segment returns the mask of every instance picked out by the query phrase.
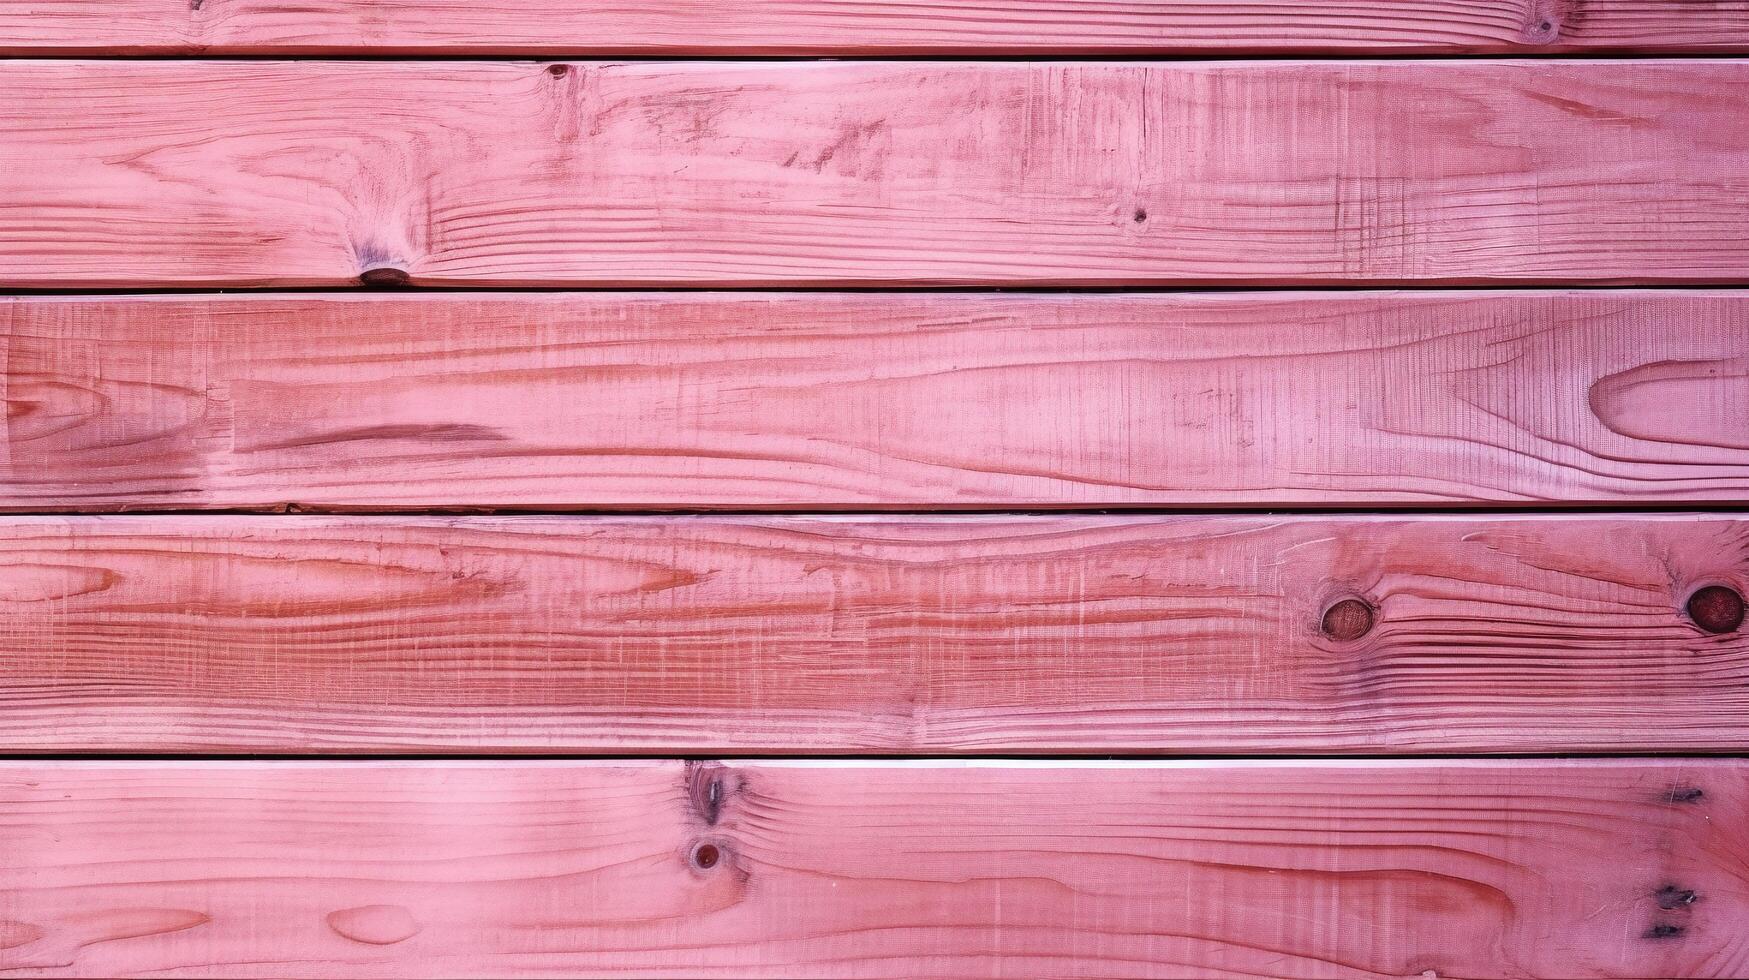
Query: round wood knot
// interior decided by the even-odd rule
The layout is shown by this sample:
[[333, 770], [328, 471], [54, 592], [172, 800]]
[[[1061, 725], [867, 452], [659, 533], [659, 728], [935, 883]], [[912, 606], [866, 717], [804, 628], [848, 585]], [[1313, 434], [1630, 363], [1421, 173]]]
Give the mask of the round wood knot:
[[568, 65], [564, 64], [553, 64], [548, 66], [547, 70], [550, 75], [557, 78], [566, 76], [570, 70]]
[[693, 850], [691, 857], [693, 865], [702, 870], [711, 869], [721, 861], [721, 852], [717, 845], [709, 843], [699, 843]]
[[1709, 633], [1720, 634], [1736, 631], [1742, 624], [1745, 616], [1745, 607], [1742, 595], [1733, 588], [1715, 585], [1701, 588], [1691, 595], [1686, 606], [1688, 615], [1695, 624]]
[[1374, 624], [1374, 610], [1369, 604], [1359, 598], [1346, 598], [1335, 603], [1326, 610], [1322, 618], [1322, 629], [1325, 635], [1332, 639], [1345, 642], [1356, 640], [1370, 632]]
[[359, 280], [361, 284], [368, 287], [389, 288], [405, 286], [410, 282], [410, 274], [403, 269], [392, 267], [378, 267], [366, 270], [359, 275]]

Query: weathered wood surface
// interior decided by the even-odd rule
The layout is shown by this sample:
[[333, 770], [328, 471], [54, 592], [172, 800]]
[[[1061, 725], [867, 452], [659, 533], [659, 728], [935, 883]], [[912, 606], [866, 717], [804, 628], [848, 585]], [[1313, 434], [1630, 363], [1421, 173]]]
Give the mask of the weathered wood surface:
[[461, 285], [1442, 283], [1526, 282], [1726, 283], [1749, 277], [1749, 63], [1707, 60], [1600, 62], [1564, 61], [1418, 63], [602, 63], [8, 62], [0, 72], [0, 287], [201, 287], [374, 281]]
[[1379, 977], [1732, 977], [1748, 972], [1749, 774], [1741, 760], [1278, 765], [605, 763], [513, 764], [8, 763], [0, 766], [0, 915], [7, 919], [0, 965], [15, 975], [409, 977], [540, 975]]
[[1258, 752], [1741, 751], [1749, 747], [1749, 636], [1739, 626], [1708, 633], [1689, 618], [1688, 597], [1708, 585], [1749, 592], [1749, 521], [1727, 516], [1653, 515], [1633, 517], [1450, 517], [505, 518], [133, 517], [4, 519], [0, 531], [0, 751], [401, 751], [721, 753], [1247, 753]]
[[0, 457], [0, 507], [15, 510], [316, 507], [773, 508], [1316, 504], [1746, 501], [1749, 491], [1749, 293], [1607, 291], [1563, 294], [1143, 295], [584, 294], [23, 298], [0, 302], [8, 424]]
[[1450, 54], [1518, 52], [1741, 52], [1749, 49], [1749, 7], [1738, 0], [1379, 0], [1297, 0], [1288, 4], [1256, 0], [969, 0], [944, 5], [894, 0], [526, 0], [510, 6], [470, 0], [303, 0], [295, 5], [269, 0], [0, 0], [0, 54], [463, 54], [512, 56], [617, 54], [794, 55], [1090, 53], [1302, 53]]

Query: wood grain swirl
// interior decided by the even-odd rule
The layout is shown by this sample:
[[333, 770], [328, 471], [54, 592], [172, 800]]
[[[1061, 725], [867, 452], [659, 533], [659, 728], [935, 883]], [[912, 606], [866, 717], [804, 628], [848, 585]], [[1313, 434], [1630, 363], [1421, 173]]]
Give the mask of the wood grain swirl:
[[1749, 774], [1740, 760], [1595, 762], [1088, 765], [647, 762], [532, 764], [9, 763], [0, 766], [0, 970], [16, 976], [407, 977], [634, 975], [1286, 977], [1731, 977], [1749, 971], [1742, 921], [1749, 917]]
[[1741, 52], [1749, 50], [1749, 8], [1737, 0], [1324, 0], [1273, 3], [1263, 0], [976, 0], [929, 4], [890, 0], [526, 0], [509, 6], [466, 0], [302, 0], [294, 5], [272, 0], [0, 0], [0, 54], [172, 54], [631, 55], [1164, 54], [1209, 52], [1227, 54], [1445, 54], [1583, 52]]
[[0, 287], [205, 287], [385, 283], [502, 286], [941, 284], [1038, 285], [1412, 283], [1730, 284], [1749, 277], [1749, 63], [1699, 60], [1374, 63], [774, 63], [164, 62], [12, 61], [0, 72]]
[[8, 417], [0, 447], [0, 509], [544, 507], [549, 508], [952, 508], [1171, 505], [1740, 502], [1749, 499], [1749, 293], [1602, 291], [1573, 293], [1069, 295], [668, 294], [19, 298], [0, 302], [0, 359]]
[[1741, 751], [1749, 747], [1749, 634], [1705, 629], [1689, 616], [1689, 597], [1709, 586], [1749, 593], [1749, 523], [1735, 516], [1651, 515], [1632, 517], [1528, 517], [446, 518], [190, 517], [9, 518], [0, 523], [0, 747], [15, 752], [423, 751], [645, 753], [1212, 753]]

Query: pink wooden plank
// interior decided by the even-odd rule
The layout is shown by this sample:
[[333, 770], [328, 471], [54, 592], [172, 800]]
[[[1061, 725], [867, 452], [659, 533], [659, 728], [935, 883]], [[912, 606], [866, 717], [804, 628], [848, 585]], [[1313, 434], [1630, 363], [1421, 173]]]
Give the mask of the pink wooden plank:
[[1749, 748], [1749, 649], [1740, 596], [1749, 589], [1749, 524], [1737, 516], [1645, 515], [1625, 517], [450, 518], [183, 517], [11, 518], [0, 527], [0, 751], [205, 752], [984, 753], [1742, 751]]
[[1749, 17], [1741, 3], [1614, 0], [1497, 2], [1493, 0], [1299, 0], [1287, 4], [1256, 0], [958, 0], [948, 5], [891, 0], [524, 0], [512, 5], [481, 4], [472, 0], [306, 0], [191, 0], [187, 4], [146, 0], [0, 0], [0, 54], [299, 54], [650, 55], [1137, 53], [1334, 53], [1441, 54], [1520, 52], [1741, 52], [1749, 49]]
[[679, 976], [1657, 977], [1742, 976], [1749, 968], [1742, 924], [1749, 919], [1749, 777], [1743, 761], [1638, 761], [1271, 765], [731, 763], [404, 764], [10, 763], [0, 766], [2, 969], [28, 976], [376, 977]]
[[1729, 283], [1749, 277], [1748, 62], [1689, 60], [1616, 62], [1266, 63], [604, 63], [6, 62], [0, 75], [0, 286], [69, 288], [351, 284], [363, 281], [512, 286], [867, 284]]
[[42, 297], [0, 300], [8, 424], [0, 457], [0, 509], [464, 507], [883, 508], [1474, 503], [1637, 503], [1749, 500], [1749, 293], [1591, 291], [1575, 293], [1048, 295], [667, 294]]

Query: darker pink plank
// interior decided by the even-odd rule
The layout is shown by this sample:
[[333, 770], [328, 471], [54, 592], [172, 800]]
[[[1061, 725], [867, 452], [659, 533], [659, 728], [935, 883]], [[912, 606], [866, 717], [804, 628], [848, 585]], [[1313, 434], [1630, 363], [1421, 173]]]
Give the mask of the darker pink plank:
[[1689, 60], [1608, 62], [1272, 63], [631, 63], [8, 62], [0, 73], [0, 287], [197, 287], [389, 283], [500, 286], [911, 284], [1730, 283], [1749, 277], [1749, 199], [1740, 183], [1749, 148], [1749, 62]]
[[922, 4], [892, 0], [635, 0], [525, 0], [511, 6], [465, 0], [422, 0], [388, 5], [370, 0], [195, 0], [185, 3], [160, 0], [0, 0], [0, 54], [311, 54], [638, 55], [661, 54], [764, 55], [1175, 53], [1279, 54], [1334, 53], [1431, 54], [1578, 52], [1741, 52], [1749, 49], [1749, 18], [1739, 4], [1655, 0], [1379, 0], [1300, 0], [1287, 4], [1256, 0], [1106, 0], [964, 0], [949, 4]]
[[1749, 293], [1610, 292], [1116, 296], [667, 294], [23, 298], [0, 302], [9, 420], [0, 461], [0, 509], [541, 507], [546, 508], [936, 508], [1179, 505], [1730, 502], [1749, 499]]
[[1740, 598], [1749, 587], [1749, 524], [1739, 517], [1683, 514], [1624, 517], [1522, 517], [448, 518], [189, 517], [9, 518], [0, 525], [0, 749], [13, 752], [379, 752], [424, 751], [643, 753], [1323, 753], [1741, 751], [1749, 747], [1743, 704], [1749, 659]]
[[1749, 971], [1741, 924], [1749, 917], [1749, 771], [1741, 760], [1272, 765], [729, 763], [406, 764], [16, 763], [0, 765], [0, 812], [9, 845], [0, 852], [0, 968], [31, 976], [361, 977], [701, 976], [1628, 977], [1733, 977]]

